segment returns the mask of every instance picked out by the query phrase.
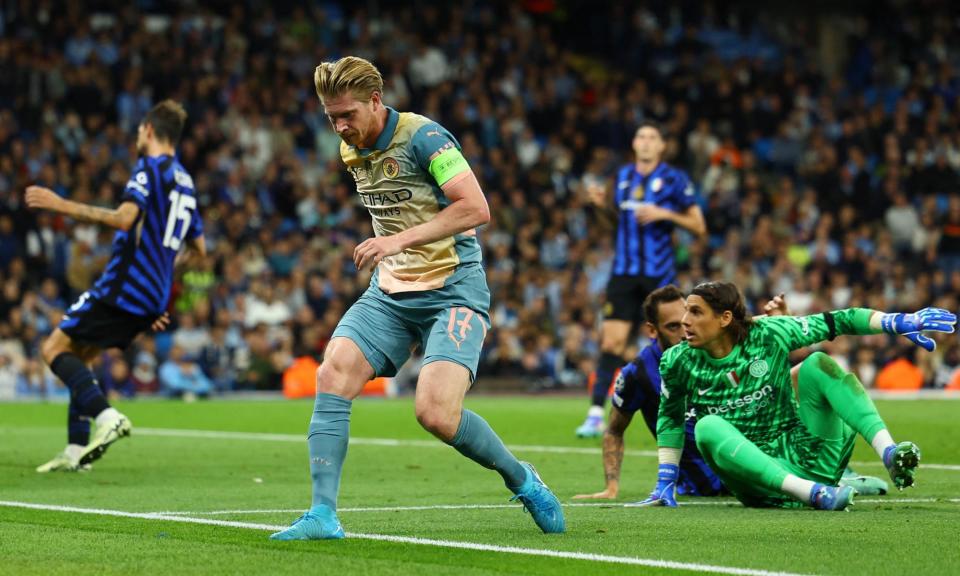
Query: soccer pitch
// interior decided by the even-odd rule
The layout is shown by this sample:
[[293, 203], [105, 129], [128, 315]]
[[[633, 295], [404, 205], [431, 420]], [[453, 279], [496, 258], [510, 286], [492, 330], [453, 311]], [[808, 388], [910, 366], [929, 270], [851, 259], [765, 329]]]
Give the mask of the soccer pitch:
[[[484, 416], [520, 458], [531, 461], [565, 505], [568, 533], [544, 536], [503, 486], [498, 474], [478, 467], [420, 429], [414, 418], [412, 399], [355, 401], [351, 425], [352, 436], [340, 494], [340, 517], [349, 538], [334, 542], [272, 542], [266, 536], [296, 518], [309, 504], [310, 493], [305, 436], [312, 402], [224, 401], [193, 403], [137, 401], [117, 405], [135, 423], [133, 436], [114, 445], [90, 473], [38, 475], [33, 469], [64, 447], [66, 406], [54, 404], [2, 404], [0, 415], [0, 574], [457, 574], [672, 574], [697, 573], [750, 574], [957, 574], [960, 570], [956, 531], [960, 525], [960, 402], [945, 400], [878, 401], [878, 407], [896, 438], [916, 441], [924, 451], [916, 488], [882, 497], [859, 498], [850, 513], [745, 509], [731, 499], [683, 499], [680, 509], [624, 509], [620, 504], [644, 498], [655, 478], [654, 444], [638, 420], [628, 433], [621, 497], [616, 503], [572, 502], [572, 495], [603, 488], [599, 440], [575, 440], [572, 431], [583, 415], [586, 399], [538, 397], [469, 397], [465, 405]], [[886, 474], [862, 439], [853, 458], [856, 469], [867, 474]]]

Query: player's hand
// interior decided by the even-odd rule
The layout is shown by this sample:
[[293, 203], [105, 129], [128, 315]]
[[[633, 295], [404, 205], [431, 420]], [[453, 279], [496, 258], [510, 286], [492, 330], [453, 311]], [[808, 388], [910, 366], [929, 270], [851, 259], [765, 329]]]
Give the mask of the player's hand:
[[354, 251], [354, 261], [358, 270], [362, 270], [368, 267], [373, 270], [384, 258], [400, 253], [403, 248], [394, 236], [381, 236], [367, 239], [356, 247]]
[[606, 489], [600, 492], [584, 494], [580, 494], [573, 496], [573, 500], [590, 499], [603, 499], [612, 500], [617, 498], [618, 492], [617, 488], [608, 486]]
[[669, 210], [662, 208], [651, 203], [645, 203], [633, 211], [636, 219], [640, 224], [645, 225], [655, 222], [668, 219], [671, 213]]
[[881, 315], [881, 327], [883, 331], [892, 334], [903, 335], [917, 345], [929, 351], [934, 351], [936, 347], [936, 341], [921, 333], [925, 331], [951, 333], [955, 331], [957, 319], [956, 314], [944, 309], [928, 307], [912, 314], [894, 313]]
[[152, 332], [162, 332], [169, 326], [170, 322], [169, 312], [164, 312], [161, 316], [156, 319], [151, 326]]
[[644, 500], [626, 505], [630, 507], [651, 507], [656, 506], [677, 507], [676, 494], [676, 488], [679, 475], [679, 466], [675, 464], [660, 464], [658, 470], [658, 480], [655, 487], [649, 496]]
[[771, 316], [788, 316], [792, 315], [786, 302], [785, 295], [781, 293], [766, 303], [763, 308], [766, 315]]
[[32, 209], [51, 210], [55, 209], [62, 200], [53, 190], [40, 186], [33, 185], [26, 188], [25, 201], [27, 206]]

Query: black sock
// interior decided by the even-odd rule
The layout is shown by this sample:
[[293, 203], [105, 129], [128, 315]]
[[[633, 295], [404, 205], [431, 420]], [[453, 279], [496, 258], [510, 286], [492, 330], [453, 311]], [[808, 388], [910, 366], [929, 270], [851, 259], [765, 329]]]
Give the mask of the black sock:
[[604, 352], [601, 356], [599, 365], [596, 371], [596, 378], [592, 392], [592, 404], [600, 407], [604, 406], [609, 388], [612, 382], [614, 373], [624, 362], [620, 355]]
[[70, 391], [72, 403], [76, 405], [80, 414], [91, 418], [95, 417], [104, 410], [110, 407], [103, 395], [94, 375], [81, 359], [69, 352], [64, 352], [57, 356], [51, 364], [51, 369]]
[[80, 410], [79, 406], [71, 399], [68, 412], [68, 444], [75, 444], [83, 446], [88, 445], [91, 426], [90, 420], [84, 417]]

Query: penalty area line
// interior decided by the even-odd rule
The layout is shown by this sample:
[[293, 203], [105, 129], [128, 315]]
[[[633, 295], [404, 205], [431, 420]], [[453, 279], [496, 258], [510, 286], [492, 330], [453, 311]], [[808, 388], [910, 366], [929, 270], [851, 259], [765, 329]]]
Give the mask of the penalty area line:
[[[346, 537], [397, 543], [508, 554], [513, 554], [629, 565], [634, 565], [696, 572], [750, 576], [804, 576], [794, 573], [762, 570], [736, 567], [600, 554], [507, 546], [470, 542], [378, 534], [348, 533]], [[155, 513], [143, 513], [114, 510], [0, 500], [0, 507], [4, 507], [140, 519], [269, 531], [282, 530], [285, 526], [182, 516], [171, 516]]]

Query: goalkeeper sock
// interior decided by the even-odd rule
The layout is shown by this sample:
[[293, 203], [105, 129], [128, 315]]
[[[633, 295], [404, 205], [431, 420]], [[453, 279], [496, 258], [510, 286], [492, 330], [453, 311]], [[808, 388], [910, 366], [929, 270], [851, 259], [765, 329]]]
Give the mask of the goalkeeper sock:
[[887, 429], [885, 428], [876, 433], [874, 437], [870, 441], [872, 446], [879, 456], [883, 459], [885, 452], [889, 446], [894, 446], [895, 442]]
[[806, 426], [816, 435], [828, 439], [835, 439], [843, 436], [841, 430], [843, 421], [871, 443], [881, 430], [885, 430], [886, 426], [869, 396], [856, 376], [843, 370], [832, 358], [821, 352], [815, 352], [801, 364], [799, 376], [799, 398], [801, 418]]
[[69, 352], [62, 352], [50, 364], [51, 369], [70, 391], [71, 403], [76, 405], [82, 416], [95, 417], [110, 406], [104, 397], [94, 375], [80, 358]]
[[308, 437], [308, 444], [312, 485], [312, 506], [325, 505], [335, 511], [343, 465], [347, 450], [349, 435], [349, 424], [352, 402], [336, 395], [324, 393], [316, 393], [314, 411], [310, 423]]
[[504, 445], [502, 441], [483, 418], [470, 410], [464, 409], [461, 414], [461, 420], [454, 438], [448, 442], [452, 446], [460, 453], [486, 468], [495, 470], [502, 476], [507, 487], [514, 488], [521, 486], [526, 478], [526, 470], [517, 459]]
[[787, 474], [782, 483], [780, 488], [782, 492], [786, 493], [803, 502], [810, 502], [815, 483], [811, 481], [800, 478], [792, 474]]
[[614, 374], [619, 367], [624, 363], [621, 356], [607, 352], [603, 352], [600, 359], [598, 367], [596, 371], [596, 376], [592, 391], [592, 405], [600, 407], [604, 406], [610, 386], [613, 380]]

